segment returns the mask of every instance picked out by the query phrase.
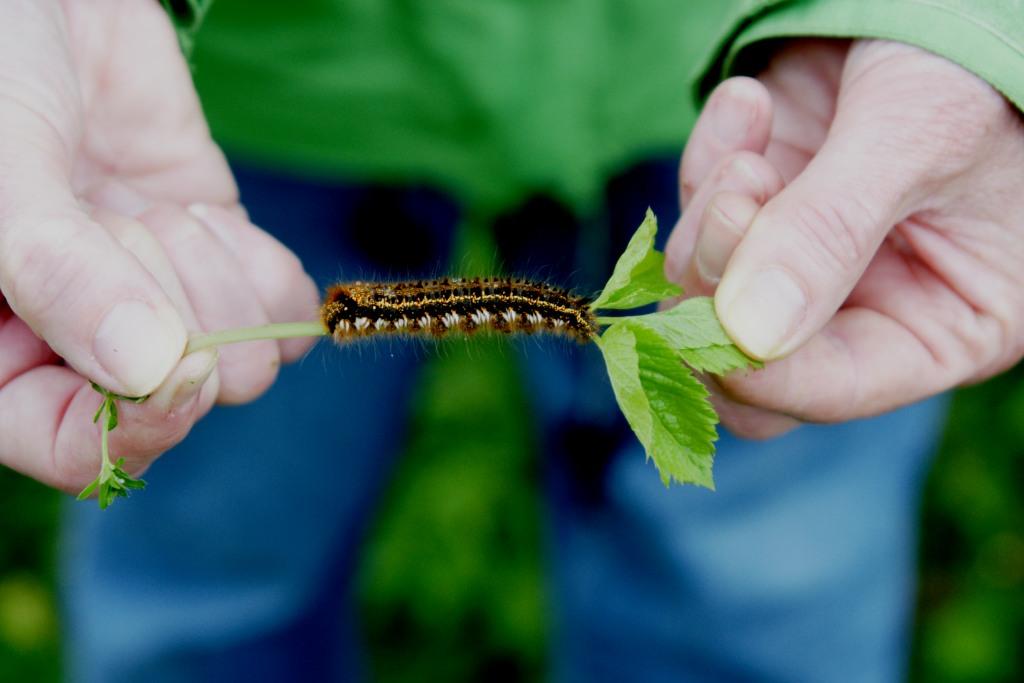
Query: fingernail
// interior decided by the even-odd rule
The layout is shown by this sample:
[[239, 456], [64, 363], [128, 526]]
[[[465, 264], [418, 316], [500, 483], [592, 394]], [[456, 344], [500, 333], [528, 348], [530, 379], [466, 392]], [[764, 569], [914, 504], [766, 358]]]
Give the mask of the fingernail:
[[760, 177], [751, 164], [745, 160], [740, 158], [733, 161], [730, 166], [730, 172], [734, 175], [743, 179], [746, 188], [753, 197], [761, 200], [765, 197], [766, 191], [764, 180]]
[[94, 191], [90, 193], [89, 199], [96, 205], [125, 216], [138, 217], [151, 206], [151, 202], [138, 192], [122, 182], [112, 180], [104, 183]]
[[215, 347], [198, 351], [184, 357], [165, 382], [156, 390], [150, 400], [157, 406], [169, 414], [184, 407], [197, 396], [216, 368], [219, 356]]
[[728, 147], [736, 147], [744, 141], [753, 121], [755, 114], [755, 101], [750, 98], [743, 87], [737, 85], [733, 85], [723, 92], [715, 105], [714, 130], [716, 135], [722, 144]]
[[807, 297], [802, 287], [784, 270], [774, 267], [768, 267], [755, 272], [733, 287], [727, 279], [719, 289], [721, 304], [716, 306], [723, 326], [740, 347], [754, 357], [761, 359], [770, 359], [778, 356], [805, 316], [807, 309]]
[[717, 284], [724, 273], [726, 266], [742, 235], [743, 229], [738, 226], [717, 206], [712, 202], [706, 211], [696, 250], [696, 264], [699, 275], [710, 284]]
[[105, 317], [98, 326], [93, 345], [94, 353], [99, 363], [117, 381], [118, 387], [108, 387], [118, 393], [130, 396], [145, 396], [161, 384], [180, 359], [186, 342], [186, 336], [182, 323], [169, 315], [161, 316], [148, 305], [140, 301], [129, 300], [117, 304]]

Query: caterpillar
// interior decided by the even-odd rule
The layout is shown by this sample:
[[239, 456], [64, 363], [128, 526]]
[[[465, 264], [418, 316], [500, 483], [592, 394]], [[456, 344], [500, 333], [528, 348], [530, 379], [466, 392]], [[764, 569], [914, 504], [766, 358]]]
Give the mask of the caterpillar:
[[483, 329], [504, 334], [521, 333], [550, 333], [566, 336], [582, 343], [590, 342], [598, 334], [598, 324], [589, 306], [590, 300], [549, 284], [516, 278], [475, 277], [393, 282], [356, 282], [336, 284], [328, 288], [321, 310], [322, 323], [337, 343], [379, 335], [417, 335], [438, 338], [460, 333], [469, 335]]

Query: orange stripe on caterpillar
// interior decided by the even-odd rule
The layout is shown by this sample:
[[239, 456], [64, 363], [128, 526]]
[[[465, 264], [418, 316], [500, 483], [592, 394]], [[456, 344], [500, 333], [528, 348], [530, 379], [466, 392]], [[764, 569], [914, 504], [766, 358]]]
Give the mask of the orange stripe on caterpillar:
[[483, 278], [478, 277], [394, 282], [356, 282], [335, 284], [328, 289], [321, 311], [322, 322], [337, 342], [385, 334], [442, 337], [458, 333], [470, 334], [483, 329], [504, 334], [523, 333], [552, 333], [570, 337], [584, 343], [590, 341], [597, 335], [598, 327], [587, 298], [573, 295], [565, 290], [545, 283], [513, 278]]

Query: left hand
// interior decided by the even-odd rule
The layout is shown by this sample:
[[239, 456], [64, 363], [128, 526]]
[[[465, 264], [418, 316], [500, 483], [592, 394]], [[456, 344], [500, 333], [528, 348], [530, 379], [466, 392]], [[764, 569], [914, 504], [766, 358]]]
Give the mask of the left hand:
[[724, 424], [743, 436], [768, 437], [804, 421], [837, 422], [881, 413], [967, 382], [980, 381], [1016, 363], [1024, 353], [1024, 131], [1019, 112], [987, 83], [953, 63], [921, 49], [887, 41], [795, 41], [776, 54], [759, 79], [731, 78], [717, 88], [691, 136], [681, 166], [681, 195], [686, 211], [668, 242], [666, 272], [692, 295], [713, 293], [719, 318], [733, 340], [751, 355], [769, 362], [762, 371], [734, 374], [711, 382]]

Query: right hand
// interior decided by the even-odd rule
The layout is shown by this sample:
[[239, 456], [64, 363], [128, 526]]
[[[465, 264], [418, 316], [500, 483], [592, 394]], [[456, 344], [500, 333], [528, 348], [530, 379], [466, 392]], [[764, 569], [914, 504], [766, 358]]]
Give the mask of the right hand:
[[121, 405], [121, 425], [111, 436], [111, 453], [126, 460], [126, 470], [135, 475], [181, 439], [214, 402], [237, 403], [251, 400], [270, 387], [280, 362], [296, 359], [310, 346], [308, 340], [254, 342], [182, 356], [190, 332], [316, 318], [318, 290], [291, 251], [247, 221], [229, 167], [211, 138], [169, 20], [154, 0], [3, 0], [0, 11], [0, 462], [50, 485], [77, 492], [99, 471], [99, 436], [91, 418], [100, 400], [88, 379], [124, 396], [152, 395], [146, 403]]

